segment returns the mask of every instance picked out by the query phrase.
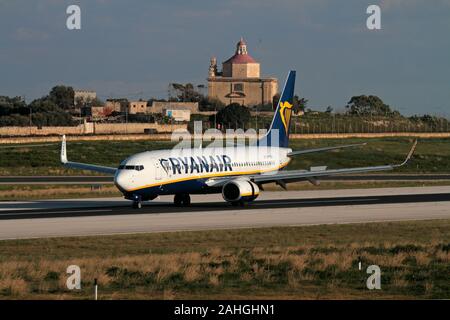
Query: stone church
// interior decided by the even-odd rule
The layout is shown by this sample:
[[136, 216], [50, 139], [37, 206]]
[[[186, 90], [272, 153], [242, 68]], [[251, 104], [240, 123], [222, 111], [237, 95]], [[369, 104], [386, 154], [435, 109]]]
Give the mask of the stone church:
[[259, 105], [271, 104], [273, 96], [277, 93], [278, 85], [276, 78], [262, 78], [260, 75], [260, 64], [252, 57], [248, 53], [246, 44], [242, 38], [237, 44], [235, 54], [222, 64], [222, 72], [218, 72], [217, 61], [214, 56], [210, 62], [208, 82], [208, 97], [215, 98], [227, 105], [231, 103], [238, 103], [249, 107]]

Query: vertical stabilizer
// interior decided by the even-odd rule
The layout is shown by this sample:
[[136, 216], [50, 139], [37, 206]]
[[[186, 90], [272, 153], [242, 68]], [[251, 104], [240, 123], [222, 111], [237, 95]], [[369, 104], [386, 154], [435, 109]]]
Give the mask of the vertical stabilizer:
[[262, 145], [284, 147], [288, 147], [291, 115], [292, 113], [294, 91], [295, 83], [296, 71], [290, 71], [286, 81], [271, 124], [266, 136], [260, 139], [258, 144]]

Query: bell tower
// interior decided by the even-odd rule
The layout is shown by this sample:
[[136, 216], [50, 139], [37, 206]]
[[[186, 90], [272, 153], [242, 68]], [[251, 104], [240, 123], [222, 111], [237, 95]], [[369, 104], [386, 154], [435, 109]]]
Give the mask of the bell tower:
[[209, 73], [209, 77], [215, 77], [217, 74], [217, 59], [214, 57], [213, 56], [210, 60]]
[[247, 50], [247, 46], [243, 38], [241, 37], [240, 41], [237, 44], [237, 46], [235, 54], [240, 55], [244, 55], [248, 54]]

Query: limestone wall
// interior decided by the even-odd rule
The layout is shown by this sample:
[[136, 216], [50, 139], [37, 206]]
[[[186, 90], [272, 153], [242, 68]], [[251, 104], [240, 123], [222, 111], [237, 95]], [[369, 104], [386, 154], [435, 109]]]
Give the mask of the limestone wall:
[[171, 132], [177, 129], [186, 129], [188, 125], [184, 124], [172, 124], [164, 125], [166, 124], [144, 123], [130, 123], [126, 124], [122, 123], [96, 123], [94, 127], [94, 134], [111, 134], [144, 133], [146, 129], [154, 129], [158, 132]]
[[143, 134], [146, 129], [155, 129], [156, 131], [161, 133], [170, 132], [177, 129], [187, 129], [187, 124], [171, 124], [139, 123], [86, 123], [77, 126], [59, 127], [45, 127], [39, 128], [34, 126], [32, 127], [19, 127], [15, 126], [11, 127], [0, 127], [0, 136], [3, 137], [38, 136], [63, 135], [78, 135], [101, 134]]
[[[370, 138], [393, 137], [430, 138], [450, 138], [450, 133], [382, 133], [378, 134], [292, 134], [290, 139], [334, 139], [357, 138]], [[88, 135], [69, 135], [66, 140], [73, 141], [84, 141], [107, 140], [122, 141], [145, 140], [161, 141], [166, 140], [171, 140], [172, 136], [170, 133], [161, 134], [132, 134]], [[4, 137], [0, 138], [0, 144], [14, 144], [27, 143], [50, 142], [58, 142], [62, 139], [58, 136], [45, 136], [21, 137], [15, 136], [17, 137]]]
[[14, 126], [10, 127], [0, 127], [0, 136], [42, 136], [59, 134], [60, 135], [64, 134], [69, 135], [78, 135], [90, 133], [94, 132], [85, 132], [85, 125], [79, 125], [79, 126], [69, 127], [45, 127], [39, 128], [34, 126], [32, 127], [18, 127]]

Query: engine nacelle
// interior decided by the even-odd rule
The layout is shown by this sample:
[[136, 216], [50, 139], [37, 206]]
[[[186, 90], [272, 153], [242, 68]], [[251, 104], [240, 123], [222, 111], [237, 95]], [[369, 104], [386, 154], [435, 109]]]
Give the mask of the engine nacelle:
[[244, 180], [236, 179], [237, 180], [232, 180], [228, 182], [223, 186], [222, 191], [222, 195], [224, 199], [228, 202], [234, 202], [243, 201], [248, 202], [252, 201], [258, 197], [259, 193], [259, 187], [254, 183], [248, 180]]

